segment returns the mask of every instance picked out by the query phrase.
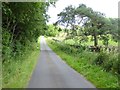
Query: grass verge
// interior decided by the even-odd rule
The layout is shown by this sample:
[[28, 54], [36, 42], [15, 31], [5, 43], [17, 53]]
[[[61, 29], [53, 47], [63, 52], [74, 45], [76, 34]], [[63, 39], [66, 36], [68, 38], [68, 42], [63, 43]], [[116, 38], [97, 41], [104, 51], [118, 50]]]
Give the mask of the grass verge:
[[[78, 54], [76, 54], [76, 55], [72, 53], [71, 54], [65, 53], [62, 49], [61, 51], [60, 46], [61, 44], [53, 42], [52, 40], [48, 40], [47, 38], [47, 42], [48, 44], [52, 49], [54, 51], [70, 66], [78, 72], [82, 74], [86, 79], [90, 81], [98, 88], [117, 88], [119, 87], [118, 82], [118, 78], [117, 76], [112, 74], [113, 73], [105, 72], [101, 67], [94, 65], [92, 65], [91, 62], [94, 57], [95, 59], [96, 54], [95, 56], [95, 53], [85, 52]], [[82, 55], [86, 55], [86, 58], [82, 57]], [[92, 58], [87, 58], [90, 57]]]
[[31, 49], [26, 50], [25, 54], [21, 57], [15, 58], [17, 59], [9, 60], [12, 61], [8, 63], [4, 63], [2, 66], [2, 88], [26, 88], [29, 81], [31, 77], [33, 71], [37, 62], [39, 54], [40, 54], [40, 49], [39, 45], [40, 47], [39, 43], [35, 43], [31, 45], [33, 45], [33, 48]]

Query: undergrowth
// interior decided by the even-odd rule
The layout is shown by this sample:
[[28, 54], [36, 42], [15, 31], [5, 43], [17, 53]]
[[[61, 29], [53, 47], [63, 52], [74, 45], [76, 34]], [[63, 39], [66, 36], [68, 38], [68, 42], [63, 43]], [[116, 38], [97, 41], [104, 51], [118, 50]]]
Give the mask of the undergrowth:
[[[108, 56], [106, 55], [101, 57], [104, 61], [99, 62], [101, 58], [99, 57], [104, 54], [102, 52], [102, 55], [101, 53], [99, 54], [94, 52], [90, 52], [83, 50], [80, 51], [82, 52], [76, 52], [78, 49], [73, 48], [67, 45], [61, 43], [57, 43], [51, 40], [47, 39], [47, 42], [48, 44], [53, 50], [54, 51], [70, 66], [76, 70], [76, 71], [80, 73], [85, 77], [86, 77], [86, 79], [90, 81], [98, 88], [119, 88], [118, 81], [118, 74], [115, 74], [115, 72], [108, 72], [103, 68], [106, 67], [107, 67], [110, 66], [108, 64], [110, 61], [108, 62], [104, 62], [105, 60], [104, 58]], [[104, 63], [103, 67], [99, 65], [103, 63]], [[105, 63], [106, 63], [107, 63], [106, 65]], [[108, 66], [105, 66], [107, 65], [108, 65]]]
[[36, 42], [32, 43], [31, 41], [32, 48], [26, 47], [26, 48], [25, 52], [21, 52], [24, 53], [20, 56], [21, 55], [11, 58], [11, 60], [7, 60], [7, 62], [4, 62], [2, 66], [2, 88], [23, 88], [27, 87], [27, 85], [31, 77], [32, 73], [37, 61], [38, 57], [40, 53], [40, 44], [38, 43], [34, 43]]

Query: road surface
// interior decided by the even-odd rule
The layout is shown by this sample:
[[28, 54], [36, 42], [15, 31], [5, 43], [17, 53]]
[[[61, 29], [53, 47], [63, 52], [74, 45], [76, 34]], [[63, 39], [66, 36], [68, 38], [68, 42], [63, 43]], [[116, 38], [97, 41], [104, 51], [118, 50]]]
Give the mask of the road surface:
[[35, 70], [34, 70], [31, 78], [27, 87], [30, 88], [95, 88], [95, 86], [94, 86], [81, 75], [74, 70], [70, 67], [57, 55], [50, 49], [46, 43], [46, 42], [43, 36], [41, 38], [41, 43], [40, 41], [41, 47], [41, 52], [40, 57], [37, 63]]

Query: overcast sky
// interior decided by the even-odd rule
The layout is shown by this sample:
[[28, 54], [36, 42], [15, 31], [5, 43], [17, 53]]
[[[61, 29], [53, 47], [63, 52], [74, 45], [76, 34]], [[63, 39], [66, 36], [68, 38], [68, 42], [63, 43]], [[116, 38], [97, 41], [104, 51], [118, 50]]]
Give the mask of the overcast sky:
[[105, 14], [107, 18], [108, 17], [117, 18], [118, 16], [118, 4], [119, 0], [58, 0], [56, 3], [56, 7], [52, 7], [54, 6], [49, 7], [48, 14], [49, 14], [51, 18], [49, 20], [49, 24], [56, 22], [58, 17], [57, 18], [57, 14], [58, 14], [66, 7], [70, 5], [76, 6], [77, 8], [78, 5], [83, 3], [84, 4], [88, 7], [90, 7], [95, 11], [100, 11], [100, 12]]

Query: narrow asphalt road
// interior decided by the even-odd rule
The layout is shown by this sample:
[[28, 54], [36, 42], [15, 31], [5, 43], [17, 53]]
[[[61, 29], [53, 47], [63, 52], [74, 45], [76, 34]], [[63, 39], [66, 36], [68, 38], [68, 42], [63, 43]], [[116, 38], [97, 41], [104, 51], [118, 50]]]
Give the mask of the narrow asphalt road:
[[27, 87], [30, 88], [95, 88], [95, 86], [94, 86], [81, 75], [74, 70], [70, 67], [57, 55], [50, 49], [46, 43], [46, 42], [43, 36], [42, 35], [41, 42], [41, 52], [40, 57], [37, 63], [36, 67], [34, 71]]

